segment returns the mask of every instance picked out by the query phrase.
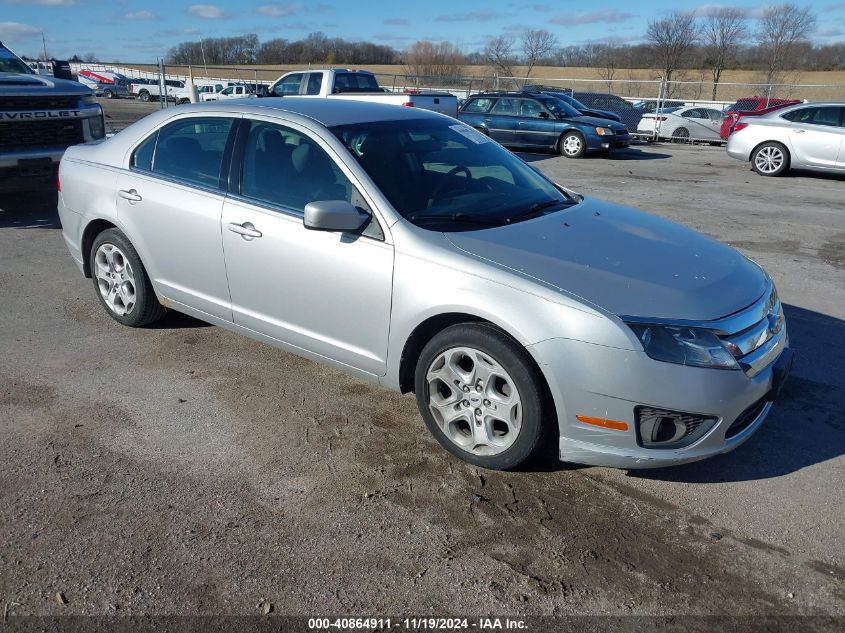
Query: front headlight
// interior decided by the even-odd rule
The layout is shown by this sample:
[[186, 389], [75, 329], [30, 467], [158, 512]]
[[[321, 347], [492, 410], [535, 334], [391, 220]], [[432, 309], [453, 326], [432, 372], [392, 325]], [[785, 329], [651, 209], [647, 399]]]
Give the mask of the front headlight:
[[720, 339], [710, 330], [690, 327], [633, 323], [626, 323], [636, 335], [648, 356], [655, 360], [689, 366], [723, 369], [740, 369], [734, 357], [726, 348]]
[[83, 95], [81, 100], [83, 104], [87, 105], [91, 105], [99, 103], [98, 102], [96, 98], [93, 94], [89, 94], [87, 95]]
[[597, 134], [601, 136], [612, 135], [614, 135], [614, 131], [612, 129], [604, 127], [596, 127], [595, 129]]
[[90, 133], [93, 139], [102, 139], [105, 135], [105, 131], [103, 115], [95, 116], [88, 119]]

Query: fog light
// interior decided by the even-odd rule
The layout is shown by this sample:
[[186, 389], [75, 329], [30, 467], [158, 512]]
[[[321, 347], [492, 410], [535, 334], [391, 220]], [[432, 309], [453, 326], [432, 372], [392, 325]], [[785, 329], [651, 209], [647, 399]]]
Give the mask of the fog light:
[[610, 147], [610, 143], [601, 143], [601, 147], [605, 149], [611, 148]]
[[635, 416], [637, 429], [638, 443], [645, 448], [677, 449], [691, 445], [706, 434], [717, 422], [718, 418], [688, 413], [659, 409], [651, 407], [640, 406], [635, 408]]

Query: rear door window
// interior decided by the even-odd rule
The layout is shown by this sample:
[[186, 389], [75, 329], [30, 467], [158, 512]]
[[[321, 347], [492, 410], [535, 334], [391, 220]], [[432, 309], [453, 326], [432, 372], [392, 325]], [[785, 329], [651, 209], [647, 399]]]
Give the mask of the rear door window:
[[507, 98], [502, 98], [497, 101], [491, 112], [494, 114], [516, 116], [519, 111], [519, 99]]
[[230, 118], [202, 117], [182, 119], [166, 126], [159, 131], [152, 162], [152, 172], [202, 186], [216, 188], [220, 187], [221, 168], [228, 138], [233, 122]]
[[544, 108], [536, 101], [526, 99], [522, 101], [520, 114], [524, 117], [538, 118], [543, 111], [544, 113]]
[[319, 95], [321, 90], [322, 85], [323, 73], [310, 73], [307, 80], [307, 84], [305, 94], [308, 95]]
[[795, 123], [829, 126], [833, 127], [840, 125], [840, 108], [835, 106], [828, 106], [826, 107], [812, 107], [800, 109], [792, 112], [784, 116]]

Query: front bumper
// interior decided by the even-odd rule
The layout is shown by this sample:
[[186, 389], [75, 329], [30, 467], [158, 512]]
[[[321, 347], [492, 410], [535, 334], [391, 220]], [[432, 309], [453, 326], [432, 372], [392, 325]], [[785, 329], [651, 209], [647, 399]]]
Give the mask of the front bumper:
[[[605, 347], [566, 339], [551, 339], [531, 346], [531, 350], [547, 378], [555, 400], [560, 434], [559, 455], [561, 461], [590, 465], [632, 469], [666, 467], [703, 459], [733, 450], [750, 438], [763, 423], [788, 373], [793, 353], [785, 343], [777, 360], [751, 377], [742, 371], [696, 368], [655, 361], [642, 352]], [[638, 443], [634, 409], [639, 405], [716, 417], [718, 421], [705, 435], [689, 446], [678, 449], [645, 448]], [[576, 419], [578, 415], [627, 422], [628, 429], [623, 431], [586, 424]], [[740, 430], [727, 431], [738, 419], [743, 421]]]

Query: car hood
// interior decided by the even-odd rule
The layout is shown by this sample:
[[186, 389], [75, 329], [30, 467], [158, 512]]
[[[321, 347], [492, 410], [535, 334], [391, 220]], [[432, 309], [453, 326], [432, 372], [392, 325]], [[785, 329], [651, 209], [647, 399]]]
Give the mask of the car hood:
[[739, 311], [756, 301], [767, 290], [767, 276], [761, 268], [733, 248], [685, 227], [643, 212], [599, 200], [585, 199], [582, 203], [565, 210], [511, 225], [477, 231], [445, 233], [446, 237], [460, 250], [556, 288], [615, 314], [650, 318], [688, 320], [714, 320]]
[[565, 120], [592, 126], [610, 127], [614, 125], [620, 127], [620, 121], [617, 121], [609, 119], [605, 119], [593, 116], [582, 115], [580, 116], [565, 117]]
[[617, 122], [621, 122], [621, 118], [618, 114], [608, 111], [593, 109], [592, 108], [580, 111], [585, 115], [597, 118], [605, 119]]
[[27, 96], [42, 95], [47, 93], [58, 96], [67, 95], [81, 95], [92, 94], [90, 89], [75, 81], [56, 79], [52, 77], [32, 74], [14, 73], [0, 73], [0, 94], [11, 96]]

